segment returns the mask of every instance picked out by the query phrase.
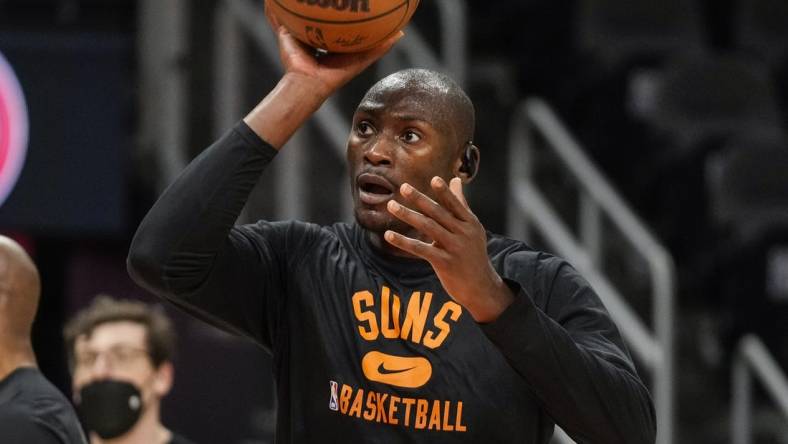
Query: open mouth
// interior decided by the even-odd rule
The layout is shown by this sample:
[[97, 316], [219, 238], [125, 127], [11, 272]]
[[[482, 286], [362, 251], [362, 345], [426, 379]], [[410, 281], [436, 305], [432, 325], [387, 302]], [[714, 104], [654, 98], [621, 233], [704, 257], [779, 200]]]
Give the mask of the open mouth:
[[357, 184], [359, 191], [359, 198], [361, 202], [370, 205], [375, 205], [383, 203], [389, 200], [393, 197], [395, 188], [393, 184], [381, 176], [365, 173], [358, 176], [357, 180]]

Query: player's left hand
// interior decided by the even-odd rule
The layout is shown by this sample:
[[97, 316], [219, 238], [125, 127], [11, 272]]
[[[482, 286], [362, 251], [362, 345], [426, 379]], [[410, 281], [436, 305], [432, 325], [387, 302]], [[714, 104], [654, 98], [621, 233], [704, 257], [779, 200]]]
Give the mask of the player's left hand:
[[489, 322], [495, 320], [514, 299], [511, 291], [494, 269], [487, 254], [487, 239], [484, 227], [469, 207], [463, 193], [461, 179], [453, 178], [448, 185], [442, 178], [435, 176], [430, 184], [438, 202], [406, 183], [401, 185], [400, 192], [405, 201], [405, 205], [393, 200], [388, 202], [388, 211], [399, 219], [413, 227], [433, 242], [429, 243], [389, 230], [384, 233], [385, 240], [397, 248], [428, 261], [435, 271], [444, 288], [454, 300], [465, 308], [477, 322]]

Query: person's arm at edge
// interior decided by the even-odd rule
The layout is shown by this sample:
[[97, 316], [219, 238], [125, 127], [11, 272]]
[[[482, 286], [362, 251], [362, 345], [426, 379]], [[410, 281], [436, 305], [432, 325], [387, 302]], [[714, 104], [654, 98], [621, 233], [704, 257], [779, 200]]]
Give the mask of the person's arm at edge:
[[64, 442], [51, 430], [31, 417], [10, 407], [7, 411], [0, 410], [0, 442], [23, 442], [14, 440], [24, 438], [26, 442], [34, 442], [37, 444], [83, 444], [79, 443]]

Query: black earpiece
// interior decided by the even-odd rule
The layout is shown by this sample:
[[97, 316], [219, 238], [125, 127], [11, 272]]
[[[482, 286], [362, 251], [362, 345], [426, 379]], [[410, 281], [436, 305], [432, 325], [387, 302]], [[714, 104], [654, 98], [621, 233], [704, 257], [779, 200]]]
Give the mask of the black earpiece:
[[479, 153], [478, 149], [471, 140], [466, 145], [465, 149], [462, 156], [461, 162], [460, 171], [466, 174], [469, 178], [473, 178], [477, 173], [478, 167]]

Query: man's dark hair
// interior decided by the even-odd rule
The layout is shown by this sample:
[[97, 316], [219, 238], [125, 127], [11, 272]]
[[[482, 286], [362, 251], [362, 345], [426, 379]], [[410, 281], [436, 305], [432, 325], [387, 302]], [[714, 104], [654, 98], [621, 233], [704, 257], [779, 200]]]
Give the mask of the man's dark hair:
[[74, 369], [75, 359], [75, 347], [77, 339], [84, 335], [89, 337], [97, 326], [107, 323], [127, 321], [137, 323], [146, 328], [146, 344], [151, 361], [156, 369], [165, 362], [172, 360], [175, 344], [175, 333], [171, 322], [160, 305], [151, 306], [140, 301], [126, 300], [117, 300], [105, 295], [98, 295], [90, 305], [76, 314], [64, 327], [64, 336], [70, 367]]

